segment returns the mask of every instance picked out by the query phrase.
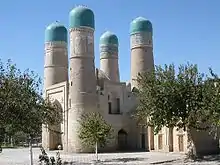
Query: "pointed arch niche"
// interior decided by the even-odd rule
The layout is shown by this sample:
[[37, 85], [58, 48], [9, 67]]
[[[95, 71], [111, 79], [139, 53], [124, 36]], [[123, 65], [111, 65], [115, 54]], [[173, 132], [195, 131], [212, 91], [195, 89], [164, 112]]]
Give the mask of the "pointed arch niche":
[[127, 132], [123, 129], [120, 129], [118, 132], [118, 150], [123, 150], [121, 151], [126, 150], [128, 141], [128, 136]]
[[[55, 125], [51, 125], [47, 126], [50, 128], [48, 129], [49, 135], [49, 148], [50, 150], [54, 150], [57, 149], [58, 145], [59, 145], [63, 146], [62, 141], [62, 131], [61, 126], [62, 122], [60, 123]], [[56, 105], [61, 112], [62, 116], [61, 116], [63, 120], [63, 116], [62, 107], [60, 103], [56, 98], [55, 100], [53, 100], [52, 104]]]

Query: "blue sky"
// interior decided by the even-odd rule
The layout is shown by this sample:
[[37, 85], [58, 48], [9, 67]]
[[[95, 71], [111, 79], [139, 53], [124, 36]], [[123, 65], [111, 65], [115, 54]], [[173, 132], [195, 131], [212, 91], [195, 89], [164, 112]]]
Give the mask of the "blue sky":
[[132, 20], [138, 16], [142, 16], [150, 20], [153, 24], [154, 36], [154, 50], [155, 64], [166, 64], [173, 63], [177, 65], [188, 62], [199, 64], [200, 71], [205, 72], [211, 66], [215, 72], [220, 73], [220, 12], [219, 8], [220, 4], [220, 0], [128, 0], [112, 0], [108, 1], [80, 0], [64, 1], [66, 0], [44, 0], [32, 1], [22, 0], [18, 1], [12, 0], [2, 0], [0, 4], [0, 36], [1, 40], [0, 49], [0, 59], [5, 60], [9, 58], [22, 69], [30, 68], [42, 76], [43, 76], [44, 55], [44, 31], [47, 25], [57, 20], [68, 27], [68, 15], [71, 9], [76, 5], [84, 4], [93, 10], [95, 14], [96, 27], [95, 36], [95, 48], [96, 66], [99, 67], [99, 38], [105, 30], [109, 30], [117, 34], [120, 44], [119, 61], [121, 81], [130, 79], [130, 53], [129, 30], [129, 25]]

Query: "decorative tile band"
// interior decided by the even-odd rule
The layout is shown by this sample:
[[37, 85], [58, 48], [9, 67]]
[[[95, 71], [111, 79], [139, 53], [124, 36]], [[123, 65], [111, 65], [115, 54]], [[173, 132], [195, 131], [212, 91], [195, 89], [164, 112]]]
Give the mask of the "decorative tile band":
[[100, 45], [100, 53], [106, 52], [110, 54], [113, 54], [118, 52], [118, 47], [113, 45], [109, 46], [111, 45]]
[[131, 48], [140, 47], [152, 47], [152, 34], [148, 32], [139, 32], [141, 33], [136, 33], [131, 35], [130, 38], [130, 42]]
[[67, 43], [62, 41], [55, 41], [53, 42], [45, 42], [45, 48], [48, 48], [46, 49], [51, 48], [67, 48]]
[[104, 52], [103, 52], [100, 57], [100, 59], [118, 59], [118, 55], [116, 54], [111, 54]]
[[90, 29], [83, 29], [75, 28], [74, 30], [73, 28], [71, 32], [70, 30], [70, 51], [71, 49], [70, 53], [71, 57], [81, 56], [82, 57], [90, 56], [94, 56], [94, 35], [93, 33], [94, 31]]
[[69, 29], [70, 34], [72, 31], [79, 31], [84, 32], [93, 33], [94, 31], [94, 29], [89, 27], [82, 27], [78, 28], [73, 28]]

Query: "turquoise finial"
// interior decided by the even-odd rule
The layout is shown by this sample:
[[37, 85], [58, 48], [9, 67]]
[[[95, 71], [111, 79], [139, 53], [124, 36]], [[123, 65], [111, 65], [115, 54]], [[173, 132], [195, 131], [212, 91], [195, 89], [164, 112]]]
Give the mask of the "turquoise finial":
[[69, 16], [69, 24], [70, 28], [89, 27], [95, 29], [95, 25], [94, 14], [92, 10], [86, 7], [82, 6], [77, 6], [79, 7], [76, 7], [70, 11]]
[[142, 17], [139, 17], [135, 19], [131, 22], [130, 27], [130, 34], [132, 34], [140, 32], [151, 32], [152, 34], [153, 30], [152, 27], [152, 23], [148, 20]]
[[104, 32], [100, 38], [100, 45], [114, 45], [118, 46], [119, 42], [118, 44], [118, 39], [116, 35], [113, 33], [109, 31], [106, 31], [105, 34]]
[[67, 29], [64, 27], [66, 26], [64, 26], [57, 21], [53, 23], [48, 26], [47, 27], [45, 31], [45, 42], [47, 42], [62, 41], [67, 42]]

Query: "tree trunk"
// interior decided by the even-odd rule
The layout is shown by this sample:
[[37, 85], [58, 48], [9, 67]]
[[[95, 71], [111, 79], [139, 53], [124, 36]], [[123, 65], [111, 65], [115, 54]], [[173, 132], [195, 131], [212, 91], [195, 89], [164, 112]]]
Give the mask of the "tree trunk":
[[30, 165], [33, 165], [33, 157], [32, 144], [32, 138], [30, 138], [29, 145], [30, 159]]
[[7, 139], [7, 145], [9, 145], [10, 141], [10, 136], [8, 136]]
[[0, 153], [2, 153], [2, 143], [0, 143]]
[[96, 162], [98, 162], [98, 142], [96, 142], [95, 146], [96, 158]]
[[11, 147], [13, 147], [13, 137], [11, 135], [10, 142]]
[[187, 146], [188, 152], [187, 153], [187, 157], [191, 159], [196, 159], [198, 155], [197, 154], [196, 148], [193, 138], [192, 131], [193, 130], [189, 129], [187, 131]]

